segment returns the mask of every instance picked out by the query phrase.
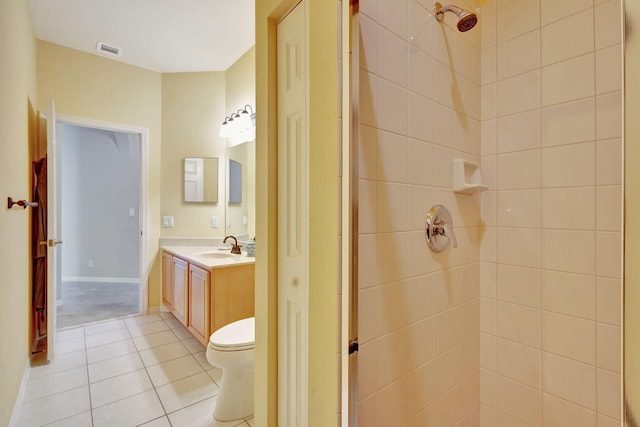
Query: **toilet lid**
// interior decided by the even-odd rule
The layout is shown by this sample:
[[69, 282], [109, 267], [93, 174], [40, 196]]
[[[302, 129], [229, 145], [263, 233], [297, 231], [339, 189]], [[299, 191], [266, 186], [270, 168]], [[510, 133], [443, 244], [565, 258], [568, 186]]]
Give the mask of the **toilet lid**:
[[255, 334], [255, 318], [251, 317], [231, 323], [219, 329], [212, 334], [209, 341], [212, 348], [228, 351], [236, 351], [254, 348]]

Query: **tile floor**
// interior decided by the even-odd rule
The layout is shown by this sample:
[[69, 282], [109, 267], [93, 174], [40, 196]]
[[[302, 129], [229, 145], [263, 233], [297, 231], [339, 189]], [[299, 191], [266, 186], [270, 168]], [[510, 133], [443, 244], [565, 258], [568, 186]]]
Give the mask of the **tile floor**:
[[124, 427], [131, 426], [160, 427], [218, 427], [253, 426], [253, 418], [229, 423], [215, 423], [212, 416], [221, 378], [221, 370], [210, 366], [206, 360], [205, 349], [170, 313], [163, 313], [109, 321], [76, 328], [57, 331], [57, 357], [49, 365], [32, 367], [18, 421], [20, 427], [42, 426], [63, 427]]

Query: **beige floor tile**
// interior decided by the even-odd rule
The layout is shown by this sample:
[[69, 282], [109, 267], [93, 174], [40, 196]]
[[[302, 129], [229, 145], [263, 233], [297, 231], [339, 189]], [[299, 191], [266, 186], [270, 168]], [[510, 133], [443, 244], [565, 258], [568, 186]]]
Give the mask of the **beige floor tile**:
[[136, 352], [136, 348], [132, 339], [128, 339], [126, 340], [87, 349], [87, 359], [89, 364], [95, 363], [117, 357], [122, 356]]
[[201, 352], [193, 353], [192, 355], [205, 370], [209, 370], [213, 367], [208, 361], [206, 357], [206, 351], [199, 351]]
[[56, 356], [57, 356], [85, 349], [85, 337], [79, 338], [71, 339], [56, 343], [55, 350]]
[[144, 367], [142, 361], [137, 353], [134, 353], [110, 359], [89, 365], [89, 379], [91, 383], [100, 381], [140, 369]]
[[192, 337], [193, 338], [189, 338], [182, 341], [184, 345], [188, 348], [191, 353], [196, 353], [201, 352], [205, 350], [205, 347], [196, 339]]
[[140, 351], [178, 341], [177, 337], [174, 333], [169, 330], [167, 330], [144, 336], [135, 337], [134, 342], [138, 351]]
[[93, 427], [91, 412], [84, 412], [82, 413], [50, 424], [46, 424], [46, 427]]
[[173, 427], [214, 427], [213, 411], [215, 406], [216, 397], [212, 397], [170, 414], [169, 415], [169, 419]]
[[32, 367], [30, 371], [29, 378], [30, 381], [36, 378], [84, 366], [86, 366], [87, 362], [86, 354], [85, 350], [81, 350], [61, 355], [58, 355], [46, 365], [36, 366]]
[[86, 367], [82, 366], [77, 368], [72, 369], [32, 379], [28, 383], [24, 398], [24, 402], [28, 402], [58, 393], [84, 386], [88, 384]]
[[58, 421], [86, 412], [90, 410], [88, 386], [84, 386], [75, 389], [59, 393], [23, 404], [17, 425], [21, 427], [35, 427]]
[[149, 322], [137, 325], [128, 325], [128, 330], [132, 337], [136, 337], [148, 335], [158, 332], [164, 331], [170, 329], [168, 325], [162, 320], [157, 321]]
[[181, 324], [177, 327], [172, 329], [173, 333], [181, 340], [184, 340], [193, 339], [193, 335], [185, 328]]
[[218, 394], [219, 389], [215, 382], [204, 372], [194, 375], [156, 388], [159, 397], [167, 413], [171, 413], [190, 405], [198, 402]]
[[118, 320], [114, 320], [102, 322], [90, 325], [85, 327], [85, 335], [91, 335], [122, 329], [126, 329], [125, 321], [119, 319]]
[[184, 328], [184, 326], [176, 319], [171, 315], [169, 318], [164, 318], [164, 320], [171, 329], [177, 329]]
[[143, 324], [157, 321], [162, 320], [162, 317], [158, 314], [151, 314], [149, 315], [141, 316], [137, 316], [125, 319], [125, 323], [128, 327], [134, 325], [141, 325]]
[[56, 331], [55, 338], [57, 343], [59, 343], [67, 340], [72, 339], [84, 338], [85, 334], [84, 332], [84, 328], [80, 327], [81, 328], [75, 328]]
[[150, 390], [143, 393], [117, 401], [93, 410], [93, 415], [94, 427], [118, 427], [137, 426], [160, 417], [164, 415], [164, 411], [160, 402], [154, 390]]
[[176, 359], [153, 366], [146, 368], [155, 387], [171, 383], [178, 380], [204, 371], [203, 369], [191, 355]]
[[164, 309], [157, 314], [164, 320], [172, 318], [174, 318], [174, 316], [167, 310], [163, 308]]
[[91, 404], [93, 408], [97, 408], [124, 398], [139, 394], [153, 388], [152, 384], [144, 368], [131, 372], [94, 383], [90, 384], [91, 400]]
[[141, 425], [140, 427], [171, 427], [171, 425], [167, 417], [165, 416], [160, 418], [159, 418], [149, 422]]
[[86, 347], [89, 348], [100, 346], [112, 343], [126, 340], [131, 338], [129, 332], [124, 329], [118, 329], [109, 331], [96, 334], [90, 335], [86, 337]]
[[178, 342], [168, 344], [141, 351], [139, 352], [145, 366], [151, 366], [188, 355], [189, 355], [189, 352], [183, 344]]

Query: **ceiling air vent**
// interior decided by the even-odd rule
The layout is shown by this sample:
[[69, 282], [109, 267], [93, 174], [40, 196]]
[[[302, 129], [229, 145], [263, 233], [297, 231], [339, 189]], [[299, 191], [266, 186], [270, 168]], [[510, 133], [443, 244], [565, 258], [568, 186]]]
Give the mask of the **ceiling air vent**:
[[104, 53], [109, 55], [118, 56], [118, 57], [122, 56], [123, 50], [120, 48], [109, 45], [102, 42], [98, 42], [96, 48], [99, 53]]

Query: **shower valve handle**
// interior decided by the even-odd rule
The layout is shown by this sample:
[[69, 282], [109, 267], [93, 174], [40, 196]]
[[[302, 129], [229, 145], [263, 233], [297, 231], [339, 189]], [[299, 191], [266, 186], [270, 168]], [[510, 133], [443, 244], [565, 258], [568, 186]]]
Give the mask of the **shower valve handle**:
[[448, 210], [443, 206], [439, 205], [435, 205], [428, 211], [425, 226], [426, 230], [425, 235], [429, 248], [435, 252], [440, 252], [446, 249], [450, 244], [455, 248], [457, 248], [457, 240], [453, 228], [453, 224], [451, 216]]
[[448, 223], [444, 223], [442, 235], [448, 238], [454, 248], [457, 248], [457, 240], [454, 233], [452, 225]]

